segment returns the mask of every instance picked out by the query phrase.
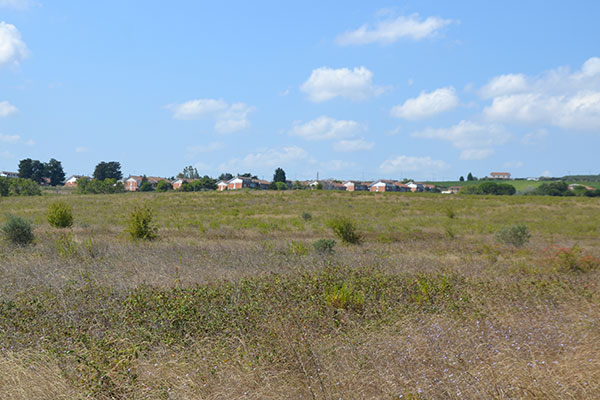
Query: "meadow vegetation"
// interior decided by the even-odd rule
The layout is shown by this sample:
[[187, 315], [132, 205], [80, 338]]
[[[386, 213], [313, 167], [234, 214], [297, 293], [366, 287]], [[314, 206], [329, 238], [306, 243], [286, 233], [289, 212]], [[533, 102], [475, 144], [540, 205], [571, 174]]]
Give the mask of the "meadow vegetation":
[[[128, 193], [104, 195], [60, 195], [60, 199], [73, 213], [69, 229], [53, 227], [48, 221], [49, 207], [59, 196], [1, 198], [0, 226], [6, 227], [17, 215], [31, 227], [36, 240], [22, 246], [5, 239], [0, 241], [0, 399], [203, 399], [288, 399], [595, 398], [600, 394], [600, 200], [587, 197], [490, 196], [444, 196], [437, 194], [277, 191]], [[130, 240], [132, 231], [146, 227], [154, 240]], [[518, 245], [498, 238], [522, 238]]]

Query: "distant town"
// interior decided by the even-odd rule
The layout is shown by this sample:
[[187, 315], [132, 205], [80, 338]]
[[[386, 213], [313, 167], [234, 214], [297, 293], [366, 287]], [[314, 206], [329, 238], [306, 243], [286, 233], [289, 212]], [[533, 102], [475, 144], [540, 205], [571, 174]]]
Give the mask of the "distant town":
[[[253, 190], [299, 190], [306, 189], [317, 190], [359, 192], [426, 192], [446, 194], [496, 194], [511, 195], [526, 189], [533, 194], [568, 195], [575, 194], [586, 195], [595, 197], [600, 189], [597, 185], [600, 180], [600, 175], [587, 175], [558, 178], [541, 177], [513, 178], [510, 172], [491, 172], [486, 177], [478, 178], [469, 173], [466, 178], [461, 175], [456, 182], [422, 182], [409, 179], [380, 179], [371, 181], [327, 179], [301, 180], [294, 181], [287, 179], [285, 171], [281, 168], [275, 169], [272, 181], [261, 179], [251, 173], [237, 174], [223, 173], [217, 178], [201, 176], [193, 166], [186, 167], [175, 177], [161, 177], [138, 175], [123, 176], [120, 163], [115, 161], [98, 163], [92, 175], [75, 175], [65, 176], [61, 162], [53, 159], [46, 163], [28, 158], [20, 161], [17, 171], [0, 171], [0, 179], [6, 179], [4, 191], [0, 190], [6, 196], [10, 191], [10, 180], [15, 179], [26, 180], [41, 187], [62, 187], [85, 194], [128, 192], [204, 191], [215, 190], [220, 192], [246, 189]], [[16, 194], [29, 193], [30, 191], [19, 188], [16, 180], [12, 185], [18, 187], [13, 190]], [[524, 187], [523, 182], [529, 182]]]

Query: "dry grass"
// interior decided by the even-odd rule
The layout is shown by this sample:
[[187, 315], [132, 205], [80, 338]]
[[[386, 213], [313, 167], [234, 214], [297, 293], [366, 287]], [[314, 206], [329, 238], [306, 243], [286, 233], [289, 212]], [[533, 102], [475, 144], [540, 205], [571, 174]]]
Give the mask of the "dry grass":
[[[2, 199], [2, 210], [31, 219], [36, 225], [36, 245], [22, 249], [0, 242], [0, 399], [87, 398], [230, 399], [499, 398], [600, 398], [600, 328], [599, 251], [600, 201], [586, 198], [477, 198], [434, 195], [294, 192], [284, 193], [249, 192], [245, 193], [149, 194], [61, 197], [74, 208], [75, 223], [67, 238], [44, 222], [45, 208], [54, 198]], [[337, 244], [333, 255], [321, 255], [312, 250], [312, 243], [321, 238], [335, 238], [325, 222], [333, 215], [346, 215], [357, 223], [366, 241], [359, 246]], [[122, 234], [126, 216], [137, 204], [146, 204], [155, 210], [160, 239], [149, 243], [133, 243]], [[522, 250], [496, 244], [495, 233], [505, 225], [526, 222], [534, 237]], [[327, 291], [346, 282], [358, 289], [366, 302], [359, 308], [336, 308], [327, 302]], [[301, 212], [311, 212], [312, 220], [304, 220]], [[577, 270], [579, 261], [592, 269]]]

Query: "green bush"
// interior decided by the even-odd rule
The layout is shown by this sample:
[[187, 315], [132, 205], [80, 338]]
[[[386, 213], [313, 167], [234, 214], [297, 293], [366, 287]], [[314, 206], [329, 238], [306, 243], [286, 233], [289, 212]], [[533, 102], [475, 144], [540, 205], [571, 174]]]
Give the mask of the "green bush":
[[154, 187], [153, 187], [152, 183], [145, 181], [147, 182], [143, 182], [139, 188], [138, 191], [143, 192], [149, 192], [154, 191]]
[[332, 308], [337, 309], [354, 310], [359, 312], [363, 310], [365, 299], [364, 293], [362, 291], [356, 290], [350, 285], [345, 283], [340, 287], [336, 286], [326, 291], [325, 296], [327, 302]]
[[166, 192], [172, 190], [172, 185], [168, 182], [164, 180], [162, 180], [158, 182], [156, 189], [157, 192]]
[[29, 244], [33, 242], [34, 238], [32, 223], [22, 218], [9, 215], [7, 222], [3, 225], [1, 229], [6, 239], [16, 245], [24, 246]]
[[10, 178], [10, 195], [17, 196], [34, 196], [41, 195], [41, 190], [39, 184], [30, 179], [18, 178]]
[[331, 239], [320, 239], [313, 243], [313, 247], [316, 252], [320, 254], [331, 254], [335, 252], [334, 247], [336, 243], [335, 240]]
[[507, 245], [511, 245], [517, 247], [521, 247], [527, 243], [531, 237], [531, 234], [525, 224], [517, 224], [509, 227], [505, 227], [497, 232], [496, 237], [499, 242]]
[[124, 232], [129, 233], [132, 239], [151, 240], [156, 239], [158, 229], [153, 222], [153, 214], [152, 210], [146, 207], [138, 207], [130, 214], [127, 227]]
[[73, 219], [72, 210], [69, 205], [62, 201], [59, 201], [52, 203], [48, 206], [46, 215], [48, 221], [50, 225], [56, 228], [66, 228], [71, 227], [73, 223]]
[[303, 220], [308, 221], [312, 219], [312, 214], [308, 212], [303, 212], [302, 215]]
[[345, 217], [338, 217], [329, 221], [328, 225], [333, 231], [344, 243], [351, 244], [361, 244], [363, 240], [363, 236], [358, 232], [358, 229], [354, 222], [349, 219]]

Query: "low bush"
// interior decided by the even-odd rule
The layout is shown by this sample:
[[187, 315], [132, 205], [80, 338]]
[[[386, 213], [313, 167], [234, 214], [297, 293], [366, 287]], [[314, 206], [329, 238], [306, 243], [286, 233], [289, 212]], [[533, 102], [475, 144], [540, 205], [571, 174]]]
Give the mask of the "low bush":
[[312, 219], [312, 214], [308, 212], [303, 212], [302, 215], [303, 220], [308, 221]]
[[48, 221], [50, 225], [56, 228], [67, 228], [72, 226], [73, 222], [73, 216], [71, 207], [63, 201], [59, 201], [52, 203], [48, 206], [46, 216]]
[[365, 297], [363, 292], [355, 289], [350, 284], [345, 283], [341, 286], [336, 286], [326, 291], [325, 296], [327, 302], [332, 308], [349, 310], [362, 311], [365, 303]]
[[303, 256], [307, 254], [308, 250], [305, 244], [301, 241], [294, 241], [292, 240], [289, 247], [289, 250], [292, 255], [301, 256]]
[[328, 225], [333, 231], [342, 241], [343, 243], [352, 244], [361, 244], [363, 240], [363, 236], [358, 231], [356, 224], [351, 220], [345, 217], [338, 217], [329, 221]]
[[124, 232], [129, 233], [132, 239], [148, 240], [152, 240], [156, 238], [158, 229], [153, 221], [153, 211], [147, 207], [138, 207], [130, 214], [127, 227]]
[[335, 252], [334, 247], [336, 243], [335, 240], [331, 239], [320, 239], [313, 243], [313, 247], [316, 252], [320, 254], [331, 254]]
[[34, 238], [33, 228], [31, 222], [19, 217], [13, 216], [8, 216], [8, 219], [2, 227], [1, 229], [3, 233], [5, 238], [11, 242], [16, 245], [23, 246], [27, 245], [33, 242], [35, 237]]
[[562, 272], [589, 272], [598, 269], [600, 266], [600, 259], [597, 258], [589, 254], [575, 244], [572, 248], [564, 247], [552, 247], [547, 249], [548, 254], [547, 259], [550, 263], [556, 265], [557, 269]]
[[497, 232], [496, 237], [499, 242], [506, 245], [511, 245], [515, 247], [521, 247], [525, 245], [531, 238], [531, 234], [525, 224], [517, 224], [509, 227], [505, 227]]

